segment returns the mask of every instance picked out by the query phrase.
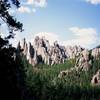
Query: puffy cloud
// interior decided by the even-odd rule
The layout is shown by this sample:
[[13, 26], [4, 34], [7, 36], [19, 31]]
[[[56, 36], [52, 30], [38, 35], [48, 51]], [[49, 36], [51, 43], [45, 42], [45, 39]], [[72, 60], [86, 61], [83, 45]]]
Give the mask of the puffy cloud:
[[[53, 43], [57, 40], [60, 45], [68, 46], [68, 45], [72, 46], [77, 45], [79, 45], [86, 48], [90, 48], [99, 44], [100, 42], [100, 37], [97, 36], [97, 32], [96, 29], [92, 28], [82, 28], [76, 27], [72, 27], [68, 29], [74, 34], [71, 35], [73, 35], [72, 39], [67, 40], [63, 41], [61, 41], [59, 34], [47, 32], [40, 32], [35, 34], [31, 33], [27, 35], [25, 35], [25, 37], [27, 41], [28, 42], [29, 42], [33, 43], [34, 39], [36, 36], [43, 37], [45, 37], [48, 41], [49, 39], [50, 44], [53, 45]], [[15, 37], [16, 37], [12, 43], [16, 46], [19, 40], [21, 41], [24, 37], [23, 34], [17, 33]]]
[[60, 40], [60, 38], [59, 34], [52, 33], [42, 32], [38, 33], [34, 35], [34, 39], [36, 36], [43, 37], [45, 37], [48, 41], [49, 39], [50, 44], [53, 45], [53, 43], [57, 40], [59, 44], [67, 46], [69, 45], [74, 46], [75, 45], [79, 45], [86, 48], [89, 48], [97, 43], [98, 39], [99, 40], [97, 36], [97, 32], [96, 29], [92, 28], [82, 28], [76, 27], [72, 27], [68, 29], [73, 33], [73, 35], [72, 39], [63, 41]]
[[28, 4], [34, 4], [34, 0], [28, 0], [27, 3]]
[[53, 44], [56, 40], [59, 41], [59, 36], [57, 34], [53, 33], [44, 32], [40, 32], [35, 34], [30, 33], [26, 36], [27, 35], [23, 36], [23, 34], [22, 34], [18, 32], [17, 32], [15, 36], [15, 38], [10, 40], [10, 44], [11, 42], [15, 48], [20, 40], [20, 42], [24, 39], [22, 38], [26, 38], [27, 43], [31, 42], [33, 44], [35, 37], [38, 36], [41, 38], [45, 38], [45, 39], [49, 40], [49, 42], [52, 46]]
[[30, 8], [25, 6], [20, 6], [22, 7], [18, 8], [18, 12], [23, 13], [27, 12], [28, 13], [32, 12], [31, 11]]
[[45, 0], [34, 0], [35, 2], [35, 6], [40, 7], [46, 7], [47, 3], [47, 1]]
[[56, 40], [59, 41], [59, 36], [57, 34], [53, 33], [41, 32], [36, 34], [35, 33], [34, 38], [37, 36], [41, 37], [45, 37], [48, 41], [49, 39], [49, 42], [52, 46], [53, 44]]
[[47, 0], [28, 0], [27, 3], [27, 4], [36, 6], [37, 7], [46, 7], [47, 3]]
[[89, 48], [90, 46], [94, 45], [97, 41], [98, 40], [97, 35], [96, 29], [92, 28], [82, 28], [76, 27], [72, 27], [68, 29], [73, 33], [73, 38], [71, 40], [63, 41], [63, 43], [61, 44], [68, 45], [81, 45], [81, 46]]
[[100, 0], [87, 0], [85, 1], [95, 5], [100, 4]]
[[[27, 0], [27, 2], [23, 2], [22, 5], [18, 10], [18, 12], [23, 13], [30, 13], [34, 12], [35, 14], [36, 10], [36, 7], [42, 7], [40, 8], [46, 7], [47, 3], [47, 0]], [[29, 5], [33, 6], [31, 7], [27, 5]], [[12, 11], [11, 12], [12, 14]]]

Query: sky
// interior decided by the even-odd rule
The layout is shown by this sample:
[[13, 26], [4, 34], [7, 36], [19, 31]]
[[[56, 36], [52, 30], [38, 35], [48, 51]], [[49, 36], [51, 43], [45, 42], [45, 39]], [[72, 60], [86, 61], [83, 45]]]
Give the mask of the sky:
[[[32, 43], [36, 35], [41, 37], [43, 36], [50, 41], [50, 44], [54, 44], [52, 43], [57, 40], [59, 43], [59, 44], [67, 46], [68, 45], [72, 45], [70, 46], [77, 45], [81, 45], [82, 47], [89, 48], [89, 49], [94, 47], [98, 45], [100, 45], [100, 4], [100, 0], [21, 0], [21, 6], [19, 9], [15, 9], [15, 8], [9, 10], [11, 14], [15, 17], [21, 22], [23, 23], [23, 27], [24, 31], [21, 33], [17, 32], [17, 33], [14, 40], [12, 40], [13, 45], [16, 45], [18, 41], [23, 39], [25, 37], [28, 42], [31, 41]], [[3, 32], [5, 32], [4, 29]]]

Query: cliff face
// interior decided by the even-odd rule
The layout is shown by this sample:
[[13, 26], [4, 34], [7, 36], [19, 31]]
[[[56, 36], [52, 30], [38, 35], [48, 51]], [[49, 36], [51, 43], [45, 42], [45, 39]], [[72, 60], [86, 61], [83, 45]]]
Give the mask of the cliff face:
[[44, 63], [50, 65], [63, 63], [68, 59], [72, 59], [79, 55], [79, 54], [83, 49], [79, 46], [80, 47], [76, 46], [72, 47], [71, 46], [67, 47], [61, 46], [56, 42], [58, 41], [55, 41], [53, 46], [50, 45], [48, 40], [47, 40], [44, 38], [40, 38], [37, 36], [34, 40], [34, 44], [29, 43], [28, 45], [25, 39], [24, 39], [22, 43], [21, 48], [23, 49], [23, 53], [29, 61], [29, 63], [33, 65], [34, 66], [39, 63]]
[[33, 41], [34, 44], [28, 43], [27, 44], [26, 39], [23, 39], [22, 44], [20, 45], [21, 44], [17, 44], [21, 46], [17, 46], [20, 47], [23, 51], [23, 55], [25, 55], [30, 64], [32, 64], [34, 66], [37, 64], [42, 63], [50, 65], [59, 64], [63, 63], [67, 60], [70, 59], [74, 59], [75, 57], [76, 61], [75, 67], [79, 67], [84, 70], [88, 70], [91, 65], [93, 58], [96, 59], [98, 59], [100, 56], [100, 48], [94, 48], [90, 53], [90, 51], [79, 46], [73, 46], [73, 47], [71, 46], [65, 47], [58, 44], [56, 40], [53, 45], [53, 46], [50, 45], [48, 40], [44, 39], [46, 38], [41, 38], [37, 36]]

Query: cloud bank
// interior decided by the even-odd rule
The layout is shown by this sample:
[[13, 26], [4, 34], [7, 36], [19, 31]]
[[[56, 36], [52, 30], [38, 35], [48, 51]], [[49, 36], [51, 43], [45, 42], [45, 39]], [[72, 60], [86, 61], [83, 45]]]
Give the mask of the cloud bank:
[[19, 10], [14, 9], [10, 9], [9, 11], [11, 14], [14, 13], [18, 12], [19, 13], [29, 13], [27, 14], [31, 13], [35, 13], [38, 7], [39, 8], [45, 8], [47, 5], [47, 0], [28, 0], [25, 2], [21, 3], [21, 7], [19, 8], [17, 9]]
[[27, 4], [32, 5], [38, 7], [46, 7], [47, 3], [47, 0], [27, 0]]
[[35, 33], [34, 38], [37, 36], [38, 36], [42, 38], [43, 37], [48, 40], [49, 40], [49, 42], [52, 46], [53, 44], [56, 40], [59, 41], [59, 35], [58, 35], [54, 33], [42, 32], [40, 32], [36, 34]]
[[[97, 32], [95, 28], [86, 28], [74, 27], [70, 27], [69, 29], [72, 35], [73, 35], [71, 39], [63, 41], [61, 41], [61, 36], [59, 34], [48, 32], [41, 32], [34, 34], [32, 33], [30, 34], [26, 37], [25, 37], [28, 43], [29, 42], [33, 43], [34, 42], [34, 38], [37, 36], [41, 37], [45, 37], [48, 41], [49, 39], [49, 42], [52, 46], [54, 42], [57, 41], [59, 41], [57, 42], [61, 45], [67, 46], [71, 45], [69, 46], [79, 45], [86, 48], [90, 48], [94, 46], [95, 46], [100, 43], [100, 42], [99, 38], [100, 39], [97, 35]], [[11, 42], [15, 45], [13, 46], [17, 45], [18, 41], [20, 41], [24, 38], [22, 34], [18, 33], [17, 32], [14, 42]], [[64, 36], [67, 37], [67, 35]]]
[[74, 27], [70, 27], [69, 29], [73, 36], [72, 39], [67, 40], [63, 41], [60, 40], [60, 38], [59, 34], [52, 33], [42, 32], [35, 34], [34, 37], [37, 36], [44, 37], [50, 41], [50, 44], [54, 44], [52, 43], [57, 40], [59, 44], [66, 46], [71, 45], [71, 46], [78, 45], [82, 46], [83, 47], [88, 48], [96, 44], [97, 42], [98, 41], [99, 41], [97, 34], [97, 32], [95, 28], [84, 28]]
[[86, 2], [96, 5], [100, 4], [100, 0], [86, 0]]
[[76, 27], [72, 27], [68, 29], [73, 33], [73, 38], [71, 40], [63, 41], [63, 44], [66, 45], [80, 45], [87, 48], [93, 45], [97, 42], [97, 32], [95, 28], [82, 28]]

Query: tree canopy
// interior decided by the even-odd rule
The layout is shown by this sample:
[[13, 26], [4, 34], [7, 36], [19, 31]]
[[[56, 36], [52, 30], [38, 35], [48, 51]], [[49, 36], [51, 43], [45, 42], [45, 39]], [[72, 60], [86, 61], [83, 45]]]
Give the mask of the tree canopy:
[[[22, 91], [21, 87], [25, 85], [21, 85], [25, 82], [21, 82], [23, 81], [22, 72], [22, 68], [21, 70], [22, 65], [20, 63], [20, 59], [19, 62], [14, 59], [14, 54], [16, 53], [16, 49], [9, 44], [9, 40], [10, 38], [14, 38], [14, 32], [16, 31], [20, 31], [24, 30], [22, 28], [23, 24], [16, 20], [18, 19], [14, 18], [9, 12], [9, 9], [14, 7], [15, 6], [16, 8], [20, 7], [20, 3], [19, 0], [0, 0], [0, 18], [1, 20], [2, 21], [7, 25], [8, 29], [9, 35], [3, 38], [4, 37], [0, 36], [0, 94], [1, 92], [0, 97], [0, 99], [6, 100], [6, 98], [12, 100], [23, 100], [21, 99], [22, 97]], [[0, 23], [1, 25], [1, 22]]]
[[8, 26], [10, 33], [13, 33], [13, 31], [18, 31], [18, 30], [22, 31], [22, 23], [20, 23], [20, 22], [15, 19], [17, 18], [14, 18], [11, 14], [10, 16], [9, 9], [12, 8], [12, 5], [15, 5], [17, 8], [20, 7], [20, 2], [17, 0], [0, 0], [0, 18], [4, 21], [2, 22], [6, 23], [7, 27]]

